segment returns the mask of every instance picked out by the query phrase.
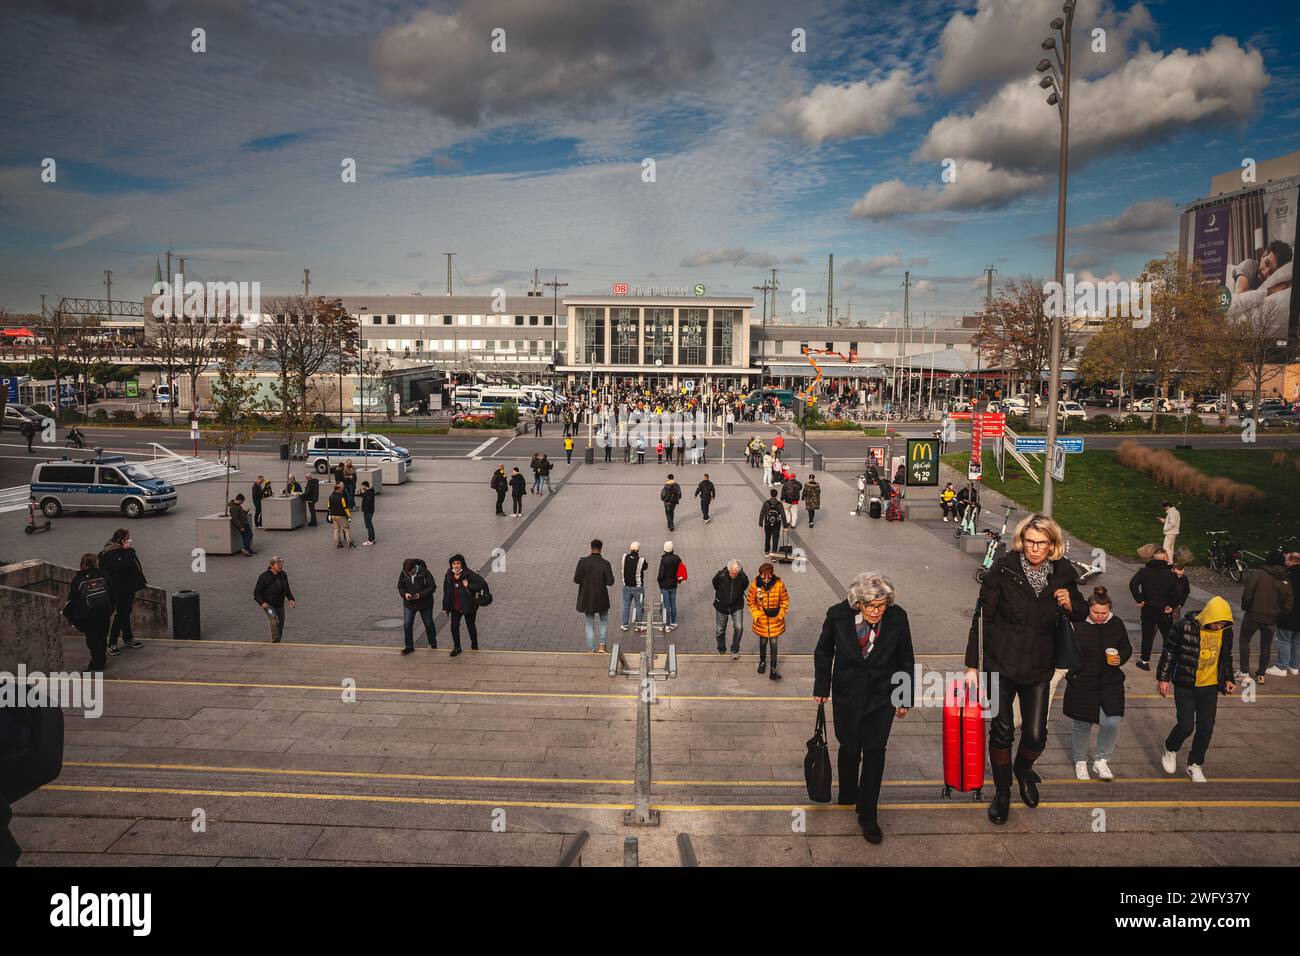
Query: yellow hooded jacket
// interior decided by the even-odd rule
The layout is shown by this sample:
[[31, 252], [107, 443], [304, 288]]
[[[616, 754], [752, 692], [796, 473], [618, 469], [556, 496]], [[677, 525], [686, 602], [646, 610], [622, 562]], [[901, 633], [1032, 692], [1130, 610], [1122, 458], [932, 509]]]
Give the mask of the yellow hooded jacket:
[[1206, 605], [1196, 618], [1201, 625], [1199, 648], [1199, 656], [1196, 673], [1195, 687], [1216, 686], [1219, 682], [1218, 673], [1222, 642], [1229, 629], [1212, 630], [1207, 628], [1207, 624], [1226, 621], [1231, 628], [1233, 621], [1230, 605], [1222, 597], [1214, 596]]

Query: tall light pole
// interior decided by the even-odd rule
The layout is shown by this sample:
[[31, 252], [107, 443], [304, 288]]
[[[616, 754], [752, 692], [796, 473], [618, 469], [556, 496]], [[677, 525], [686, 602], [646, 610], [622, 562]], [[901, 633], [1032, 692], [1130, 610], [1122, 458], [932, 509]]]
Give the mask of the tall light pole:
[[[1039, 86], [1052, 90], [1047, 99], [1048, 104], [1057, 107], [1061, 130], [1060, 135], [1058, 182], [1058, 202], [1055, 279], [1059, 288], [1064, 288], [1064, 269], [1069, 130], [1069, 110], [1072, 20], [1076, 4], [1075, 0], [1066, 0], [1062, 8], [1064, 16], [1053, 19], [1049, 26], [1060, 36], [1060, 42], [1050, 36], [1042, 42], [1042, 49], [1052, 51], [1056, 62], [1044, 57], [1037, 65], [1038, 72], [1043, 73]], [[1048, 419], [1044, 458], [1042, 513], [1051, 516], [1053, 510], [1054, 492], [1052, 472], [1057, 436], [1057, 402], [1060, 389], [1061, 310], [1054, 310], [1051, 318], [1049, 392], [1047, 404]]]
[[558, 347], [558, 290], [563, 287], [567, 287], [570, 283], [558, 281], [558, 276], [555, 276], [552, 281], [548, 282], [542, 284], [553, 289], [553, 315], [552, 319], [553, 335], [552, 364], [558, 365], [556, 358]]
[[767, 341], [767, 293], [776, 291], [774, 285], [765, 280], [761, 286], [754, 286], [753, 290], [763, 292], [763, 306], [762, 321], [763, 337], [761, 341], [760, 370], [760, 389], [765, 386]]

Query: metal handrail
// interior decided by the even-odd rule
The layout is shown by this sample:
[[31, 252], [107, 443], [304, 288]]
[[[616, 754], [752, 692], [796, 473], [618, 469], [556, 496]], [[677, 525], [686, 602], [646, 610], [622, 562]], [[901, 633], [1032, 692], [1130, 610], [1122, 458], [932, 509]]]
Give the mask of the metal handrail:
[[558, 867], [582, 867], [582, 852], [589, 839], [589, 831], [583, 830], [577, 833], [563, 852], [558, 863]]
[[680, 865], [684, 867], [698, 867], [699, 865], [691, 840], [688, 834], [684, 833], [678, 833], [676, 840], [679, 856]]

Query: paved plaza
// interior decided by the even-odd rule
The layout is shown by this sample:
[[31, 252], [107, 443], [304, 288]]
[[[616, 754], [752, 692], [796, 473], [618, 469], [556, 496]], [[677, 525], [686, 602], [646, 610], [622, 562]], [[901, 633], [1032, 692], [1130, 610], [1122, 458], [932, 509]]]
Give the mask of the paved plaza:
[[[1128, 668], [1128, 709], [1114, 760], [1115, 782], [1074, 781], [1059, 690], [1042, 759], [1044, 804], [1032, 812], [1013, 799], [1010, 823], [995, 830], [970, 798], [941, 799], [940, 709], [923, 705], [893, 725], [881, 809], [884, 844], [864, 845], [851, 809], [807, 803], [801, 764], [813, 721], [811, 653], [824, 615], [859, 571], [878, 568], [892, 578], [910, 619], [918, 660], [926, 670], [958, 671], [976, 591], [973, 558], [953, 547], [950, 526], [929, 519], [892, 523], [853, 516], [852, 468], [819, 473], [824, 508], [811, 530], [803, 517], [792, 539], [807, 559], [777, 568], [792, 594], [780, 683], [755, 673], [755, 640], [747, 634], [739, 662], [714, 654], [710, 577], [734, 556], [752, 577], [763, 560], [757, 510], [766, 494], [755, 469], [729, 462], [672, 469], [685, 489], [675, 531], [668, 534], [658, 493], [668, 466], [557, 464], [554, 496], [525, 496], [523, 520], [493, 516], [492, 460], [420, 460], [406, 485], [384, 488], [376, 507], [377, 546], [337, 551], [328, 527], [256, 532], [256, 557], [208, 556], [202, 572], [192, 570], [195, 516], [219, 511], [226, 488], [219, 480], [184, 485], [176, 512], [129, 524], [151, 586], [200, 591], [204, 640], [184, 643], [161, 636], [109, 660], [103, 717], [68, 716], [65, 767], [55, 784], [17, 803], [14, 827], [26, 865], [168, 863], [203, 865], [277, 862], [553, 865], [576, 832], [590, 831], [584, 864], [620, 864], [624, 836], [638, 836], [642, 863], [677, 864], [676, 834], [688, 832], [703, 865], [778, 864], [1203, 865], [1300, 863], [1299, 679], [1270, 679], [1254, 703], [1223, 699], [1202, 787], [1162, 772], [1157, 758], [1175, 714], [1147, 674]], [[632, 806], [637, 682], [608, 676], [608, 657], [587, 654], [571, 576], [591, 537], [601, 537], [612, 565], [635, 538], [654, 569], [668, 537], [690, 571], [679, 597], [679, 677], [659, 685], [652, 724], [654, 804], [662, 814], [659, 828], [625, 827], [622, 814]], [[496, 602], [479, 613], [481, 650], [450, 659], [445, 616], [438, 614], [439, 644], [402, 657], [397, 575], [404, 557], [424, 557], [439, 576], [455, 551], [488, 577]], [[82, 551], [98, 551], [122, 519], [87, 515], [60, 519], [53, 533], [27, 538], [13, 514], [0, 531], [0, 556], [74, 565]], [[283, 555], [297, 601], [281, 645], [265, 645], [265, 619], [252, 600], [253, 582], [272, 553]], [[1132, 568], [1113, 561], [1105, 578], [1137, 643], [1136, 613], [1125, 588]], [[259, 470], [281, 485], [284, 462], [246, 457], [233, 487], [245, 492]], [[706, 469], [719, 490], [707, 527], [690, 495]], [[69, 635], [64, 654], [71, 668], [84, 664], [82, 642]], [[609, 636], [639, 650], [644, 638], [620, 633], [614, 612]], [[194, 811], [202, 809], [207, 829], [194, 832]]]

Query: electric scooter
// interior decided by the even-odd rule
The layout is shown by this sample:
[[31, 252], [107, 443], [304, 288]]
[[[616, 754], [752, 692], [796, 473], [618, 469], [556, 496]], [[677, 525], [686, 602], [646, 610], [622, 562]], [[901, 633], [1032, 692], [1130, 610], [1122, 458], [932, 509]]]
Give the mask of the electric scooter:
[[46, 519], [42, 523], [38, 524], [35, 518], [37, 511], [37, 503], [35, 498], [29, 498], [29, 520], [24, 530], [26, 534], [30, 535], [47, 531], [52, 530], [52, 524], [50, 520]]
[[985, 534], [988, 539], [988, 543], [985, 555], [980, 566], [975, 573], [976, 582], [982, 583], [987, 574], [988, 570], [997, 558], [1004, 545], [1004, 540], [1010, 515], [1016, 510], [1008, 506], [1005, 510], [1004, 519], [1000, 531], [986, 530]]

